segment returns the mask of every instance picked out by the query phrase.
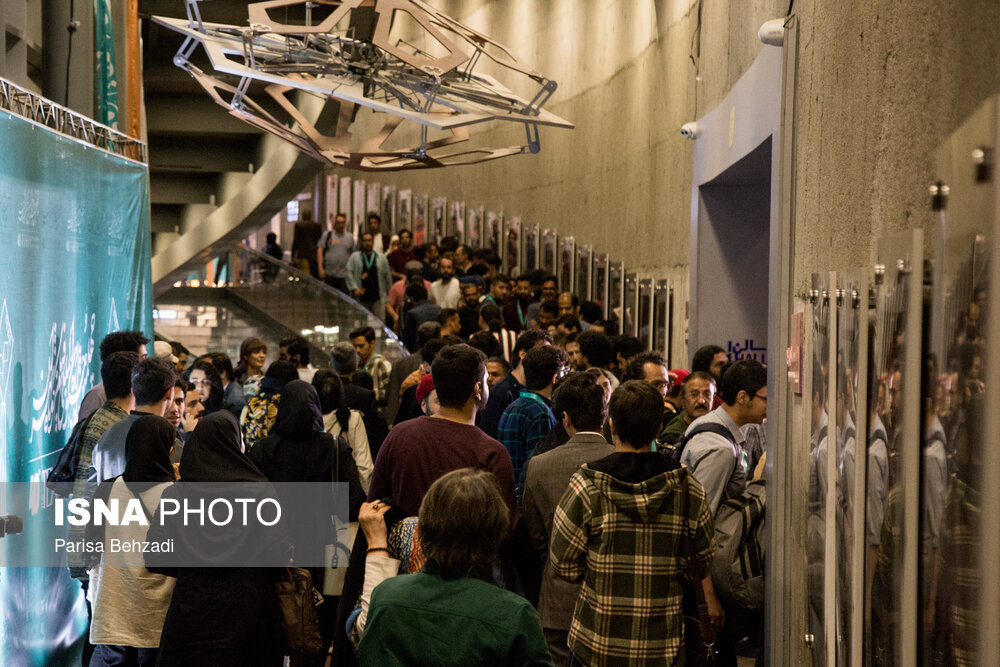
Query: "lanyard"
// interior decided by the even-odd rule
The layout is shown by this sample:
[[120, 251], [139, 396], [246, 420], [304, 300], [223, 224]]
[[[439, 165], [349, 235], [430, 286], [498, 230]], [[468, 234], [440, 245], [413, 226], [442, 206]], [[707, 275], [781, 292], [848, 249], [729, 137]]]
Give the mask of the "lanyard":
[[369, 271], [375, 263], [376, 258], [376, 254], [374, 252], [370, 255], [370, 259], [363, 254], [362, 255], [362, 259], [364, 264], [364, 268], [365, 272]]
[[526, 323], [524, 313], [523, 315], [520, 299], [516, 303], [517, 312], [521, 326], [524, 327]]

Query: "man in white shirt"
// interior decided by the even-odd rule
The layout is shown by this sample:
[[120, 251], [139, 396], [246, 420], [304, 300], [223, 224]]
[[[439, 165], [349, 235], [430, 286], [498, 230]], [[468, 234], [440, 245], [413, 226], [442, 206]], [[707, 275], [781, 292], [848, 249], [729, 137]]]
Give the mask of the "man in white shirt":
[[431, 301], [443, 308], [457, 308], [461, 295], [459, 280], [455, 276], [453, 260], [441, 257], [439, 264], [439, 270], [441, 278], [432, 283], [430, 291]]

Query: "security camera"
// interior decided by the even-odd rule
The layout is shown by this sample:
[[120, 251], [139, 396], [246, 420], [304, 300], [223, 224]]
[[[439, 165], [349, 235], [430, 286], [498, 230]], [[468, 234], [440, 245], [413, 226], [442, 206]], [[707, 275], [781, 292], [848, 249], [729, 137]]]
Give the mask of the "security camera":
[[774, 46], [783, 46], [785, 18], [780, 18], [767, 21], [763, 23], [758, 32], [758, 37], [764, 44]]
[[688, 139], [693, 140], [697, 138], [698, 134], [698, 126], [696, 122], [690, 122], [683, 124], [680, 130], [682, 136]]

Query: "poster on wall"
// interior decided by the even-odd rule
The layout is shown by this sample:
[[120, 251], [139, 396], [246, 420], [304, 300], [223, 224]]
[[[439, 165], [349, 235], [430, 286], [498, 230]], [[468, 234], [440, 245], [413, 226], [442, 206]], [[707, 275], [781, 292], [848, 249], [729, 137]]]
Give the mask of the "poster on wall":
[[620, 334], [625, 334], [624, 325], [624, 264], [621, 262], [610, 262], [608, 272], [608, 318], [617, 320], [619, 324], [618, 330]]
[[576, 263], [575, 262], [575, 238], [571, 236], [561, 238], [560, 249], [559, 267], [560, 289], [564, 292], [568, 291], [571, 292], [575, 289], [574, 279]]
[[507, 237], [505, 259], [506, 272], [509, 277], [513, 279], [520, 275], [521, 271], [521, 255], [520, 251], [521, 241], [521, 220], [520, 216], [512, 216], [507, 225]]
[[[78, 665], [87, 621], [86, 607], [79, 583], [70, 578], [65, 567], [13, 567], [43, 563], [53, 557], [56, 538], [67, 539], [66, 528], [55, 526], [54, 495], [43, 485], [73, 430], [84, 394], [101, 381], [99, 344], [109, 332], [136, 329], [153, 340], [149, 181], [147, 166], [109, 153], [5, 112], [0, 115], [0, 151], [16, 158], [0, 161], [0, 229], [7, 242], [0, 246], [0, 479], [9, 485], [0, 496], [0, 515], [18, 517], [25, 523], [21, 535], [7, 534], [0, 542], [0, 665], [51, 666]], [[10, 492], [17, 482], [21, 493]]]
[[412, 209], [412, 190], [407, 189], [398, 191], [396, 232], [397, 234], [404, 230], [409, 230], [412, 234], [412, 221], [411, 217]]
[[326, 194], [325, 229], [332, 229], [334, 220], [338, 210], [337, 204], [338, 200], [338, 176], [330, 174], [326, 176]]
[[436, 197], [431, 200], [430, 207], [430, 213], [432, 233], [432, 239], [436, 244], [440, 244], [441, 239], [447, 234], [446, 219], [446, 198], [442, 197]]
[[555, 231], [550, 229], [545, 229], [542, 235], [542, 257], [541, 268], [548, 273], [555, 274], [557, 263], [557, 236]]
[[421, 245], [431, 238], [428, 232], [427, 227], [428, 195], [422, 194], [413, 198], [413, 241], [415, 245]]
[[391, 185], [385, 185], [382, 189], [382, 196], [381, 214], [383, 223], [382, 227], [384, 231], [394, 235], [396, 231], [395, 216], [395, 187]]
[[[381, 185], [378, 183], [369, 183], [367, 187], [367, 192], [365, 214], [366, 221], [369, 214], [373, 213], [381, 215], [379, 212], [381, 204]], [[385, 231], [383, 227], [383, 232]]]
[[608, 255], [605, 253], [595, 253], [593, 260], [593, 274], [591, 299], [599, 304], [602, 309], [602, 317], [607, 317], [608, 289]]
[[449, 235], [454, 236], [459, 243], [465, 243], [465, 205], [464, 201], [456, 201], [450, 202], [449, 209], [448, 223], [449, 229]]
[[523, 265], [522, 267], [524, 271], [535, 271], [539, 266], [539, 249], [540, 231], [538, 225], [532, 225], [526, 227], [523, 234], [524, 240]]
[[494, 211], [490, 211], [485, 214], [484, 246], [496, 253], [499, 258], [502, 254], [501, 240], [502, 236], [502, 216]]
[[669, 285], [667, 279], [660, 279], [656, 281], [653, 300], [653, 349], [662, 353], [669, 358], [669, 352], [670, 333], [669, 329], [670, 319], [670, 310]]
[[339, 189], [338, 206], [338, 213], [342, 214], [346, 217], [348, 224], [347, 229], [350, 230], [352, 222], [352, 211], [351, 207], [352, 195], [352, 181], [350, 177], [342, 176], [338, 178]]
[[484, 209], [483, 206], [475, 207], [469, 206], [467, 213], [466, 238], [466, 244], [473, 248], [477, 248], [481, 245], [483, 213]]
[[358, 239], [361, 232], [365, 229], [366, 213], [366, 183], [362, 180], [355, 180], [353, 190], [352, 225], [354, 237]]
[[577, 255], [576, 284], [577, 284], [576, 293], [581, 301], [591, 300], [592, 264], [593, 249], [591, 245], [578, 246]]

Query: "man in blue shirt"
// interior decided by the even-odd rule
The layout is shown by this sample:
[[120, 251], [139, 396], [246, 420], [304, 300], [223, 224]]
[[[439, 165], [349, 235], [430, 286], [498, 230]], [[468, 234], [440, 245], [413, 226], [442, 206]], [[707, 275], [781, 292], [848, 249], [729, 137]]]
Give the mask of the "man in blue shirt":
[[[565, 352], [557, 346], [544, 345], [528, 350], [522, 362], [525, 379], [525, 385], [518, 398], [507, 407], [499, 421], [498, 438], [510, 454], [514, 469], [515, 480], [522, 480], [521, 472], [534, 449], [549, 433], [556, 421], [551, 408], [551, 397], [554, 383], [566, 369], [567, 360]], [[519, 496], [523, 486], [519, 483], [517, 487]]]

